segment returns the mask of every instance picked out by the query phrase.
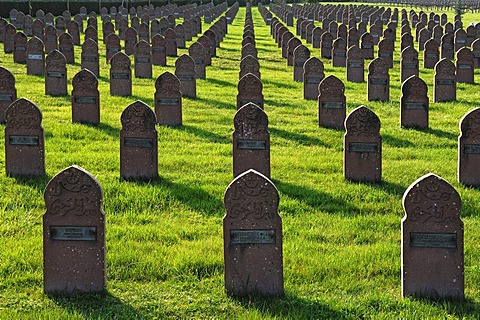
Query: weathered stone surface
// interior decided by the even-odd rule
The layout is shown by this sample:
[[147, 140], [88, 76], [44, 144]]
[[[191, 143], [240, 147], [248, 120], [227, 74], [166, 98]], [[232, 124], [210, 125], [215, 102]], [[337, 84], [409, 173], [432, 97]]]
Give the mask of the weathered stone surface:
[[461, 133], [458, 139], [458, 181], [464, 185], [476, 187], [480, 186], [480, 166], [479, 168], [480, 160], [480, 108], [475, 108], [466, 114], [465, 114], [460, 121], [460, 129]]
[[346, 65], [346, 43], [344, 39], [342, 38], [338, 38], [334, 40], [332, 47], [332, 51], [331, 55], [332, 61], [332, 66], [335, 67], [345, 67]]
[[424, 49], [424, 68], [431, 69], [433, 69], [435, 65], [439, 60], [440, 59], [439, 44], [436, 40], [432, 39], [429, 39], [429, 40], [425, 42]]
[[71, 63], [71, 64], [75, 63], [74, 46], [74, 44], [73, 39], [71, 35], [67, 33], [62, 33], [58, 38], [59, 43], [58, 48], [59, 46], [59, 51], [65, 56], [66, 62], [67, 63]]
[[45, 94], [54, 96], [63, 95], [67, 95], [67, 74], [66, 61], [65, 57], [61, 52], [57, 50], [52, 50], [47, 56], [45, 62]]
[[400, 112], [400, 122], [402, 127], [423, 128], [428, 128], [429, 120], [429, 109], [428, 88], [426, 84], [422, 79], [415, 75], [404, 81], [401, 88], [402, 90], [402, 94], [400, 102], [401, 107]]
[[400, 71], [401, 75], [401, 81], [402, 83], [407, 79], [412, 76], [419, 76], [419, 69], [418, 52], [411, 45], [402, 50], [401, 55], [401, 61], [400, 59], [401, 69]]
[[364, 82], [364, 56], [362, 50], [356, 45], [352, 45], [348, 50], [347, 54], [346, 67], [346, 71], [347, 81], [356, 82]]
[[56, 175], [48, 184], [44, 193], [46, 212], [43, 216], [43, 256], [44, 278], [44, 290], [46, 294], [53, 294], [66, 296], [83, 293], [103, 293], [106, 288], [105, 222], [105, 214], [101, 209], [103, 193], [98, 181], [88, 172], [78, 166], [71, 166]]
[[169, 56], [177, 56], [177, 50], [176, 35], [174, 30], [170, 28], [165, 31], [164, 35], [166, 43], [166, 55]]
[[253, 103], [262, 109], [264, 109], [264, 99], [262, 91], [263, 87], [261, 80], [254, 75], [250, 73], [242, 77], [239, 81], [237, 87], [238, 91], [237, 98], [237, 110], [238, 110], [247, 103], [251, 102]]
[[402, 296], [414, 296], [419, 298], [464, 300], [464, 259], [463, 246], [464, 242], [463, 223], [460, 218], [461, 206], [460, 196], [454, 188], [440, 177], [430, 173], [413, 182], [405, 192], [403, 198], [403, 204], [405, 215], [402, 221]]
[[175, 73], [176, 77], [180, 80], [181, 86], [181, 91], [183, 96], [192, 98], [196, 98], [196, 88], [195, 67], [195, 63], [193, 59], [187, 54], [182, 54], [175, 62]]
[[434, 85], [434, 102], [456, 101], [456, 69], [454, 64], [449, 60], [444, 58], [438, 62], [435, 66]]
[[82, 45], [81, 60], [81, 65], [82, 69], [87, 69], [91, 71], [97, 78], [100, 76], [99, 65], [99, 60], [98, 45], [95, 41], [91, 39], [87, 39]]
[[467, 47], [463, 47], [458, 51], [456, 53], [456, 59], [455, 63], [456, 67], [456, 78], [457, 82], [462, 83], [474, 83], [474, 60], [475, 58], [471, 50]]
[[135, 46], [134, 59], [134, 70], [136, 78], [152, 78], [152, 58], [151, 49], [149, 43], [144, 40], [140, 40]]
[[193, 43], [192, 43], [189, 48], [188, 50], [189, 54], [188, 55], [194, 60], [195, 66], [195, 78], [198, 79], [205, 79], [206, 77], [206, 62], [208, 53], [203, 45], [197, 41]]
[[125, 30], [125, 53], [128, 55], [132, 55], [134, 54], [135, 46], [136, 45], [138, 41], [138, 37], [136, 29], [130, 27]]
[[26, 57], [27, 71], [27, 75], [43, 75], [45, 67], [45, 60], [44, 45], [41, 39], [35, 36], [34, 35], [27, 43]]
[[166, 42], [165, 38], [161, 35], [160, 34], [156, 34], [152, 39], [152, 64], [155, 65], [166, 66]]
[[324, 66], [321, 60], [316, 57], [310, 57], [305, 63], [303, 67], [303, 83], [304, 99], [316, 100], [318, 99], [319, 91], [318, 92], [319, 83], [323, 80], [325, 76], [324, 71]]
[[180, 88], [180, 82], [176, 76], [169, 72], [165, 72], [158, 77], [155, 83], [156, 92], [155, 93], [155, 111], [157, 122], [162, 125], [175, 126], [182, 126], [182, 94]]
[[346, 106], [345, 87], [341, 80], [334, 76], [330, 75], [323, 79], [320, 83], [318, 89], [319, 93], [318, 98], [318, 109], [319, 107], [318, 119], [320, 127], [326, 127], [336, 129], [344, 129], [344, 122], [346, 115]]
[[131, 62], [129, 57], [125, 53], [120, 51], [113, 55], [110, 61], [110, 95], [127, 96], [132, 96], [132, 79]]
[[13, 74], [7, 69], [1, 66], [0, 67], [0, 123], [6, 123], [6, 111], [10, 104], [17, 100], [17, 92], [15, 86], [15, 78]]
[[14, 43], [13, 57], [13, 61], [16, 63], [22, 63], [22, 64], [26, 63], [26, 55], [27, 37], [24, 32], [19, 31], [14, 35], [13, 39]]
[[100, 124], [100, 100], [97, 77], [88, 69], [83, 69], [74, 76], [72, 80], [72, 84], [73, 88], [72, 93], [72, 122], [95, 124]]
[[310, 57], [310, 51], [307, 47], [303, 45], [299, 45], [294, 49], [293, 54], [293, 80], [295, 81], [302, 82], [303, 80], [303, 68], [305, 61], [309, 59]]

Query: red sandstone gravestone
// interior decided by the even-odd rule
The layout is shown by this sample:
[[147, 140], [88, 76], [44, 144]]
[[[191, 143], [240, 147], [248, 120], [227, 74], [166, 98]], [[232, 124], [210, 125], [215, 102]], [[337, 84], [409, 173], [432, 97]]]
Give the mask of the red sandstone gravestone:
[[440, 55], [439, 52], [439, 44], [436, 40], [432, 39], [429, 39], [429, 40], [425, 42], [424, 49], [424, 68], [431, 69], [433, 69], [435, 65], [439, 60]]
[[303, 73], [305, 61], [307, 61], [310, 57], [310, 51], [306, 46], [302, 45], [299, 45], [294, 49], [293, 54], [293, 80], [298, 82], [302, 82], [303, 80]]
[[403, 204], [405, 215], [402, 221], [402, 297], [413, 296], [420, 298], [464, 300], [464, 259], [463, 246], [464, 242], [463, 223], [460, 218], [461, 206], [460, 196], [454, 188], [440, 177], [430, 173], [413, 182], [403, 195]]
[[463, 47], [458, 51], [456, 53], [456, 81], [460, 83], [474, 83], [474, 56], [471, 50], [467, 47]]
[[320, 59], [316, 57], [312, 57], [305, 61], [303, 72], [303, 81], [304, 85], [303, 89], [304, 93], [304, 99], [317, 100], [319, 93], [318, 89], [319, 83], [325, 78], [324, 71], [324, 66]]
[[188, 50], [188, 55], [194, 60], [195, 66], [195, 78], [198, 79], [205, 79], [206, 77], [206, 58], [208, 53], [202, 44], [198, 42], [193, 42], [195, 43], [191, 44]]
[[400, 67], [401, 68], [400, 73], [401, 82], [405, 81], [405, 80], [414, 75], [418, 76], [419, 74], [418, 53], [412, 46], [408, 46], [402, 50], [401, 54]]
[[27, 56], [26, 54], [27, 74], [29, 75], [43, 75], [45, 67], [45, 61], [44, 44], [40, 38], [33, 36], [27, 43]]
[[16, 32], [16, 33], [13, 38], [14, 44], [13, 57], [13, 61], [16, 63], [26, 63], [26, 56], [27, 36], [22, 32]]
[[373, 101], [377, 100], [382, 101], [389, 101], [389, 90], [390, 86], [389, 75], [389, 70], [387, 62], [381, 58], [376, 58], [369, 63], [368, 71], [367, 97], [368, 101]]
[[47, 185], [44, 193], [46, 212], [43, 217], [43, 254], [44, 276], [44, 290], [45, 294], [70, 295], [84, 293], [101, 293], [105, 291], [106, 283], [105, 228], [105, 214], [101, 209], [103, 193], [97, 180], [88, 172], [78, 166], [72, 166], [57, 174]]
[[57, 50], [52, 50], [47, 56], [45, 60], [45, 94], [55, 96], [63, 95], [67, 95], [67, 74], [66, 61], [65, 57], [61, 52]]
[[99, 60], [98, 45], [95, 41], [91, 39], [86, 39], [82, 45], [81, 58], [81, 68], [90, 70], [97, 78], [100, 76], [99, 65]]
[[144, 40], [140, 40], [135, 46], [134, 58], [135, 78], [152, 78], [152, 70], [151, 53], [151, 49], [149, 43]]
[[180, 80], [181, 86], [181, 91], [183, 96], [192, 98], [196, 98], [196, 88], [195, 67], [195, 63], [193, 59], [186, 54], [182, 54], [175, 62], [175, 73], [176, 77]]
[[281, 218], [278, 214], [278, 206], [279, 198], [277, 189], [269, 179], [254, 170], [249, 170], [236, 178], [232, 181], [225, 192], [224, 199], [226, 214], [223, 219], [224, 255], [224, 269], [225, 289], [228, 295], [237, 297], [257, 295], [271, 297], [284, 296], [283, 281], [282, 224]]
[[152, 63], [153, 65], [157, 65], [166, 66], [166, 42], [165, 38], [161, 35], [157, 34], [153, 36], [152, 41]]
[[5, 68], [0, 66], [0, 123], [6, 123], [6, 111], [9, 106], [13, 102], [17, 99], [17, 92], [15, 86], [15, 78], [13, 74], [9, 70]]
[[100, 103], [97, 78], [89, 69], [83, 69], [74, 76], [72, 80], [72, 84], [73, 88], [72, 93], [72, 122], [95, 124], [100, 124]]
[[238, 92], [237, 97], [237, 105], [236, 103], [237, 110], [249, 102], [253, 103], [262, 109], [264, 109], [264, 98], [262, 93], [263, 87], [261, 80], [254, 75], [250, 73], [242, 77], [239, 81], [237, 87]]
[[338, 38], [333, 41], [331, 57], [332, 57], [332, 66], [335, 67], [345, 67], [346, 65], [346, 43], [344, 39], [342, 38]]
[[129, 57], [123, 52], [118, 52], [113, 55], [110, 61], [110, 95], [127, 96], [132, 96], [132, 89], [131, 62]]
[[434, 84], [434, 102], [456, 101], [456, 69], [454, 63], [447, 59], [442, 59], [435, 65]]
[[155, 112], [158, 124], [172, 126], [182, 126], [182, 94], [180, 90], [180, 82], [176, 76], [169, 72], [165, 72], [158, 77], [155, 83], [156, 92], [155, 93]]
[[334, 76], [330, 75], [323, 79], [318, 86], [318, 106], [319, 110], [318, 115], [318, 122], [320, 127], [324, 127], [336, 129], [344, 129], [344, 122], [346, 115], [346, 98], [344, 93], [345, 87], [341, 80]]
[[364, 82], [364, 58], [363, 54], [361, 50], [357, 45], [352, 45], [354, 46], [349, 47], [347, 54], [346, 67], [347, 81], [356, 82]]
[[72, 36], [67, 33], [62, 33], [58, 38], [59, 45], [58, 43], [59, 51], [65, 56], [67, 64], [68, 63], [75, 63], [74, 46], [74, 44]]
[[460, 129], [461, 133], [458, 139], [458, 181], [468, 186], [472, 186], [476, 187], [480, 186], [480, 108], [475, 108], [464, 115], [460, 121]]

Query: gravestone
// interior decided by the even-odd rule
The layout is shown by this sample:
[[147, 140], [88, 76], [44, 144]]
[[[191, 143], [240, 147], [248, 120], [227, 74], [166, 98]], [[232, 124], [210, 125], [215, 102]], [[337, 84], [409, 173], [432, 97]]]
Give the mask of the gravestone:
[[458, 182], [468, 186], [476, 187], [480, 186], [480, 172], [479, 168], [480, 158], [480, 108], [475, 108], [466, 114], [465, 114], [460, 121], [460, 129], [461, 133], [458, 139]]
[[411, 45], [402, 50], [400, 63], [401, 67], [401, 81], [402, 83], [407, 79], [412, 76], [419, 76], [419, 69], [418, 52]]
[[409, 33], [403, 33], [401, 37], [401, 50], [403, 51], [406, 47], [410, 46], [414, 47], [413, 36]]
[[261, 173], [267, 177], [270, 177], [270, 139], [268, 129], [268, 118], [266, 114], [263, 110], [253, 103], [247, 103], [238, 110], [234, 117], [234, 124], [235, 130], [233, 133], [233, 173], [234, 177], [238, 176], [249, 169], [253, 169]]
[[388, 64], [381, 58], [376, 58], [370, 62], [368, 68], [368, 72], [367, 97], [368, 101], [373, 101], [377, 100], [382, 101], [389, 101], [389, 89], [390, 85], [389, 80], [389, 72]]
[[32, 28], [33, 20], [31, 16], [30, 15], [26, 15], [24, 19], [24, 32], [28, 37], [32, 37]]
[[106, 48], [106, 59], [107, 63], [110, 62], [110, 61], [114, 54], [121, 51], [120, 37], [113, 33], [108, 35], [106, 41], [105, 40]]
[[177, 50], [176, 35], [174, 30], [170, 28], [165, 31], [164, 35], [166, 43], [166, 55], [169, 56], [173, 56], [173, 57], [177, 56]]
[[346, 131], [344, 137], [344, 175], [345, 179], [353, 181], [373, 182], [376, 183], [381, 182], [382, 176], [382, 144], [381, 137], [379, 133], [380, 127], [380, 121], [376, 114], [364, 106], [360, 106], [352, 111], [345, 120], [345, 127]]
[[333, 43], [332, 51], [331, 55], [332, 61], [332, 66], [335, 67], [345, 67], [346, 65], [346, 43], [344, 39], [342, 38], [336, 38]]
[[152, 39], [152, 64], [155, 65], [166, 66], [166, 42], [165, 38], [161, 35], [160, 34], [156, 34]]
[[50, 26], [54, 27], [54, 17], [52, 13], [48, 12], [47, 12], [44, 17], [43, 23], [44, 21], [45, 25], [46, 26]]
[[[472, 52], [474, 56], [474, 68], [476, 69], [480, 69], [480, 36], [479, 38], [475, 40], [472, 44]], [[479, 25], [480, 27], [480, 24]]]
[[75, 20], [72, 20], [68, 22], [67, 26], [68, 34], [70, 34], [74, 45], [80, 45], [80, 28], [78, 24]]
[[325, 30], [320, 27], [315, 27], [312, 31], [312, 44], [313, 48], [320, 48], [321, 41], [321, 37]]
[[41, 125], [42, 119], [42, 115], [40, 109], [32, 102], [24, 98], [22, 98], [13, 102], [7, 109], [5, 115], [6, 119], [5, 136], [5, 154], [6, 174], [9, 176], [45, 176], [45, 161], [44, 138], [44, 132]]
[[6, 111], [9, 106], [13, 102], [17, 99], [17, 92], [15, 86], [15, 78], [13, 74], [7, 69], [1, 66], [0, 67], [0, 123], [6, 123]]
[[394, 42], [388, 39], [382, 39], [378, 44], [378, 57], [382, 59], [386, 64], [389, 68], [393, 68], [393, 56], [394, 48], [393, 44]]
[[466, 46], [467, 39], [467, 35], [465, 31], [463, 29], [459, 29], [455, 31], [454, 36], [454, 51], [456, 52], [460, 50], [462, 48]]
[[82, 45], [81, 58], [81, 68], [90, 70], [94, 75], [98, 78], [100, 74], [99, 71], [99, 60], [98, 45], [95, 41], [91, 39], [87, 39]]
[[295, 81], [302, 82], [303, 80], [303, 69], [305, 61], [309, 59], [310, 57], [310, 51], [306, 46], [302, 45], [298, 45], [294, 50], [293, 55], [293, 67], [294, 65], [293, 80]]
[[461, 206], [461, 199], [456, 190], [447, 182], [438, 176], [430, 173], [421, 177], [411, 184], [403, 196], [403, 206], [405, 214], [402, 220], [402, 245], [401, 249], [402, 265], [402, 297], [413, 296], [419, 298], [464, 300], [464, 257], [463, 246], [464, 242], [463, 223], [460, 218]]
[[61, 16], [57, 16], [55, 19], [55, 27], [57, 31], [57, 37], [66, 31], [66, 23], [65, 19]]
[[260, 65], [257, 59], [250, 55], [248, 55], [242, 59], [240, 63], [240, 66], [239, 79], [243, 77], [245, 75], [249, 73], [253, 74], [260, 79], [261, 79], [260, 69]]
[[84, 41], [87, 39], [91, 39], [97, 42], [98, 44], [98, 32], [96, 28], [90, 25], [85, 29]]
[[198, 79], [205, 79], [206, 77], [206, 57], [208, 53], [203, 45], [197, 41], [190, 45], [190, 46], [188, 50], [189, 54], [188, 55], [194, 60], [195, 66], [195, 78]]
[[[32, 25], [32, 37], [36, 36], [37, 37], [43, 42], [45, 39], [44, 23], [39, 20], [35, 20]], [[0, 37], [1, 39], [1, 34]]]
[[329, 32], [324, 32], [321, 38], [321, 45], [320, 43], [321, 49], [321, 58], [325, 58], [330, 59], [332, 58], [332, 49], [333, 37], [331, 33]]
[[346, 115], [346, 106], [345, 87], [341, 80], [333, 75], [329, 75], [321, 81], [318, 87], [318, 106], [319, 110], [318, 115], [318, 122], [320, 127], [324, 127], [336, 129], [344, 129], [344, 122]]
[[66, 61], [65, 57], [61, 52], [57, 50], [52, 50], [47, 56], [45, 60], [45, 94], [55, 96], [63, 95], [67, 95], [67, 74]]
[[45, 28], [44, 42], [45, 48], [45, 53], [48, 54], [54, 50], [58, 50], [58, 39], [57, 35], [56, 30], [54, 27], [47, 25]]
[[196, 98], [196, 88], [195, 67], [195, 63], [193, 59], [187, 54], [182, 54], [175, 62], [175, 75], [179, 80], [181, 84], [181, 88], [182, 96], [192, 98]]
[[177, 48], [185, 48], [186, 46], [185, 33], [185, 29], [183, 25], [179, 24], [180, 25], [176, 25], [174, 29], [176, 37]]
[[105, 221], [105, 214], [101, 209], [103, 193], [98, 181], [89, 173], [80, 167], [71, 166], [57, 174], [47, 185], [44, 194], [46, 212], [43, 216], [43, 256], [44, 278], [44, 293], [49, 294], [62, 295], [66, 296], [81, 293], [103, 293], [106, 289]]
[[346, 75], [347, 81], [356, 82], [364, 82], [364, 58], [362, 50], [356, 45], [352, 45], [348, 50], [347, 55], [346, 67]]
[[144, 23], [142, 23], [138, 28], [138, 38], [139, 42], [141, 40], [147, 41], [145, 42], [150, 43], [150, 33], [148, 24]]
[[258, 57], [258, 51], [254, 45], [250, 43], [248, 43], [242, 47], [241, 52], [241, 57], [242, 59], [247, 56], [250, 55], [257, 59]]
[[152, 78], [152, 72], [151, 49], [149, 43], [144, 40], [140, 40], [135, 46], [134, 59], [134, 72], [136, 78]]
[[113, 55], [110, 61], [110, 95], [127, 96], [132, 96], [132, 90], [131, 63], [130, 59], [124, 52], [120, 51]]
[[17, 31], [14, 25], [9, 23], [5, 26], [4, 31], [4, 37], [3, 41], [4, 45], [4, 53], [13, 53], [14, 51], [14, 37]]
[[364, 59], [374, 59], [374, 49], [373, 36], [369, 33], [364, 33], [361, 35], [360, 42], [360, 47], [362, 51]]
[[314, 100], [318, 99], [319, 92], [318, 91], [319, 83], [323, 80], [325, 76], [324, 71], [324, 66], [321, 60], [316, 57], [310, 57], [305, 63], [303, 69], [303, 81], [304, 85], [303, 89], [304, 95], [304, 99]]
[[72, 84], [73, 88], [72, 93], [72, 122], [77, 123], [100, 124], [100, 101], [97, 78], [89, 69], [83, 69], [74, 76], [72, 80]]
[[263, 86], [261, 80], [253, 74], [249, 73], [242, 77], [239, 81], [237, 87], [238, 91], [236, 109], [239, 110], [243, 106], [250, 102], [256, 105], [262, 109], [264, 109], [264, 97], [262, 92]]
[[428, 88], [426, 83], [422, 79], [415, 75], [414, 75], [404, 81], [401, 88], [402, 92], [400, 103], [401, 107], [400, 112], [400, 122], [402, 127], [409, 128], [428, 128], [429, 118], [429, 109]]
[[[225, 289], [228, 295], [239, 297], [256, 295], [257, 296], [275, 297], [284, 295], [283, 281], [282, 224], [281, 218], [278, 214], [278, 206], [279, 198], [277, 189], [268, 178], [254, 170], [248, 170], [233, 180], [227, 188], [224, 197], [224, 203], [226, 210], [226, 214], [223, 219], [224, 251], [224, 267]], [[257, 214], [249, 214], [253, 212]]]
[[156, 118], [155, 113], [151, 110], [149, 106], [138, 100], [126, 107], [121, 116], [122, 128], [120, 132], [120, 173], [122, 178], [126, 180], [150, 180], [158, 177], [158, 159], [157, 132], [155, 128]]
[[40, 39], [34, 35], [27, 43], [26, 59], [27, 69], [27, 75], [44, 75], [45, 62], [44, 45], [41, 39]]
[[435, 65], [434, 84], [434, 102], [439, 102], [456, 101], [456, 69], [454, 63], [447, 59], [442, 59]]
[[22, 64], [26, 63], [26, 56], [27, 36], [22, 32], [20, 31], [15, 34], [13, 38], [14, 44], [13, 59], [14, 63], [22, 63]]
[[59, 51], [65, 56], [66, 60], [67, 63], [71, 63], [71, 64], [75, 63], [74, 46], [72, 36], [67, 33], [63, 33], [58, 37], [59, 45]]
[[426, 43], [425, 41], [424, 50], [424, 68], [429, 69], [433, 69], [435, 65], [439, 60], [440, 56], [439, 49], [439, 45], [436, 40], [432, 39], [429, 39]]
[[106, 43], [107, 38], [110, 34], [115, 33], [115, 29], [113, 23], [109, 21], [108, 21], [104, 23], [103, 24], [103, 31], [102, 29], [103, 35], [103, 41], [105, 45]]
[[203, 35], [196, 40], [201, 44], [202, 44], [206, 50], [208, 54], [206, 56], [206, 66], [211, 65], [211, 59], [213, 54], [213, 50], [212, 48], [214, 45], [211, 40], [211, 39]]
[[155, 111], [157, 122], [158, 124], [170, 126], [182, 126], [182, 93], [180, 90], [180, 82], [176, 76], [169, 72], [165, 72], [157, 78], [155, 85], [156, 90], [155, 95]]
[[288, 41], [294, 37], [294, 34], [288, 31], [284, 33], [283, 34], [281, 38], [282, 57], [285, 58], [289, 57], [288, 56]]
[[474, 60], [475, 58], [471, 50], [467, 47], [463, 47], [458, 51], [456, 53], [456, 81], [459, 83], [474, 83]]
[[432, 34], [431, 33], [428, 29], [422, 29], [419, 34], [418, 41], [418, 51], [420, 52], [424, 50], [424, 46], [426, 42], [430, 39], [431, 39]]
[[[296, 38], [292, 38], [288, 41], [287, 48], [287, 65], [289, 66], [293, 66], [293, 53], [296, 47], [302, 44], [300, 39]], [[258, 58], [255, 56], [254, 56], [254, 57]]]
[[135, 46], [137, 42], [137, 32], [134, 28], [130, 27], [125, 31], [125, 53], [128, 55], [133, 55], [135, 50]]
[[445, 59], [453, 60], [454, 58], [454, 38], [452, 34], [448, 34], [443, 35], [441, 39], [441, 57], [442, 59], [447, 58]]

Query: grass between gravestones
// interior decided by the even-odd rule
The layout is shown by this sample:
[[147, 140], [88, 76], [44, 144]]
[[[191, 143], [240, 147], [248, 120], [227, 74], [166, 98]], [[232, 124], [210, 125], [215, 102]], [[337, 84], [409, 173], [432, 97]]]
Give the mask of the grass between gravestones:
[[[207, 71], [207, 80], [197, 80], [197, 99], [183, 98], [183, 127], [175, 128], [157, 126], [159, 153], [159, 179], [149, 183], [120, 181], [119, 167], [119, 137], [121, 112], [138, 98], [153, 108], [154, 80], [165, 71], [174, 71], [175, 58], [168, 57], [168, 67], [153, 66], [153, 79], [133, 79], [133, 97], [113, 97], [109, 96], [108, 67], [105, 62], [105, 49], [99, 29], [101, 74], [99, 79], [101, 124], [97, 126], [71, 124], [71, 79], [80, 69], [80, 47], [75, 46], [76, 64], [68, 65], [68, 96], [56, 97], [45, 96], [43, 76], [26, 76], [26, 66], [13, 63], [12, 55], [0, 54], [0, 63], [15, 74], [18, 96], [30, 99], [42, 110], [45, 135], [47, 177], [40, 179], [6, 178], [4, 153], [0, 154], [0, 247], [0, 314], [0, 318], [93, 318], [100, 319], [118, 316], [122, 318], [245, 318], [254, 319], [277, 318], [439, 318], [456, 317], [475, 318], [480, 312], [480, 255], [478, 249], [480, 222], [478, 207], [479, 190], [462, 186], [456, 183], [458, 122], [463, 115], [477, 105], [478, 84], [457, 84], [457, 103], [433, 103], [433, 70], [420, 69], [420, 76], [428, 85], [430, 101], [430, 128], [425, 130], [401, 129], [399, 123], [400, 98], [399, 33], [394, 56], [394, 67], [390, 72], [390, 102], [367, 102], [366, 83], [345, 82], [345, 68], [332, 68], [330, 60], [323, 59], [326, 75], [334, 74], [346, 84], [347, 112], [362, 104], [370, 108], [380, 117], [383, 142], [383, 184], [346, 183], [343, 178], [343, 132], [318, 127], [317, 102], [303, 100], [302, 84], [293, 82], [293, 67], [288, 67], [255, 6], [252, 10], [271, 140], [271, 176], [280, 193], [279, 213], [283, 217], [285, 298], [276, 300], [253, 299], [239, 300], [226, 297], [223, 286], [223, 242], [222, 238], [223, 192], [232, 179], [231, 138], [235, 108], [245, 8], [241, 8]], [[71, 298], [48, 297], [43, 294], [42, 239], [41, 217], [45, 211], [43, 192], [48, 180], [61, 170], [73, 164], [79, 165], [96, 177], [104, 191], [103, 208], [106, 214], [107, 253], [107, 295]], [[440, 175], [457, 189], [463, 201], [462, 215], [465, 225], [465, 303], [434, 302], [401, 298], [400, 259], [400, 220], [403, 215], [401, 196], [410, 183], [429, 172]], [[464, 26], [475, 20], [472, 14], [464, 14]], [[314, 56], [319, 57], [319, 51], [303, 40]], [[449, 21], [453, 21], [453, 11], [448, 11]], [[179, 49], [177, 54], [187, 53], [187, 49]], [[4, 139], [0, 139], [0, 148], [4, 149]]]

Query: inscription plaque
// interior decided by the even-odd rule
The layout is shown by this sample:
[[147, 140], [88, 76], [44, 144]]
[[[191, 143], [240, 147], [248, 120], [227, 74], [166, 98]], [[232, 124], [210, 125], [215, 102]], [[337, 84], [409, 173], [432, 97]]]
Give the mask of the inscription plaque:
[[425, 110], [426, 108], [425, 104], [424, 103], [406, 102], [405, 104], [405, 108], [408, 110]]
[[10, 145], [19, 145], [34, 146], [38, 146], [39, 144], [39, 137], [37, 136], [26, 136], [16, 135], [13, 135], [9, 136], [9, 141]]
[[148, 57], [137, 57], [135, 60], [136, 63], [150, 63], [150, 58]]
[[349, 67], [352, 68], [363, 68], [363, 64], [361, 63], [349, 63]]
[[454, 233], [416, 233], [412, 232], [410, 235], [410, 247], [435, 248], [457, 248], [457, 235]]
[[115, 79], [129, 79], [129, 74], [127, 73], [112, 73], [112, 78]]
[[339, 102], [322, 102], [321, 108], [322, 107], [324, 109], [342, 109], [344, 106], [344, 104], [345, 103], [337, 101]]
[[0, 94], [0, 101], [12, 101], [13, 99], [13, 95], [11, 94]]
[[466, 144], [464, 147], [464, 154], [480, 154], [480, 145], [476, 144]]
[[427, 58], [438, 58], [438, 54], [428, 53], [426, 54]]
[[319, 82], [323, 79], [319, 77], [307, 77], [306, 79], [306, 83], [309, 84], [316, 84], [321, 83]]
[[20, 46], [21, 47], [16, 47], [16, 50], [19, 51], [26, 51], [26, 47]]
[[74, 98], [75, 102], [75, 103], [82, 104], [96, 104], [96, 97], [88, 96], [77, 96]]
[[418, 68], [417, 64], [413, 63], [414, 64], [410, 63], [405, 63], [403, 66], [404, 69], [416, 69]]
[[157, 99], [157, 105], [178, 105], [179, 103], [179, 99], [171, 99], [163, 98], [161, 99]]
[[64, 77], [64, 73], [55, 71], [49, 71], [48, 73], [47, 71], [47, 76], [50, 77], [58, 78], [62, 78]]
[[43, 58], [44, 57], [40, 54], [28, 54], [27, 58], [30, 60], [42, 60]]
[[230, 244], [234, 245], [235, 244], [275, 244], [275, 229], [269, 229], [247, 230], [241, 230], [232, 229], [230, 232]]
[[193, 81], [195, 79], [194, 76], [184, 75], [177, 75], [177, 78], [181, 81]]
[[246, 149], [261, 150], [265, 150], [266, 148], [266, 141], [262, 140], [238, 140], [237, 143], [237, 147], [240, 149]]
[[378, 147], [376, 143], [366, 143], [356, 142], [353, 142], [349, 143], [349, 151], [351, 152], [355, 152], [364, 153], [362, 152], [369, 153], [374, 153], [378, 152]]
[[55, 241], [97, 241], [96, 237], [97, 233], [96, 227], [81, 226], [50, 226], [50, 240]]
[[458, 65], [459, 69], [466, 70], [468, 70], [472, 68], [472, 65], [468, 64], [460, 64]]
[[97, 61], [97, 57], [95, 56], [83, 56], [83, 61], [86, 62], [95, 62]]
[[124, 146], [127, 147], [147, 148], [152, 148], [153, 146], [153, 139], [149, 138], [125, 138], [124, 141]]
[[450, 79], [440, 79], [438, 80], [437, 81], [437, 85], [452, 85], [454, 84], [454, 80]]
[[383, 79], [374, 78], [370, 79], [370, 84], [375, 85], [386, 85], [387, 83], [387, 79]]

